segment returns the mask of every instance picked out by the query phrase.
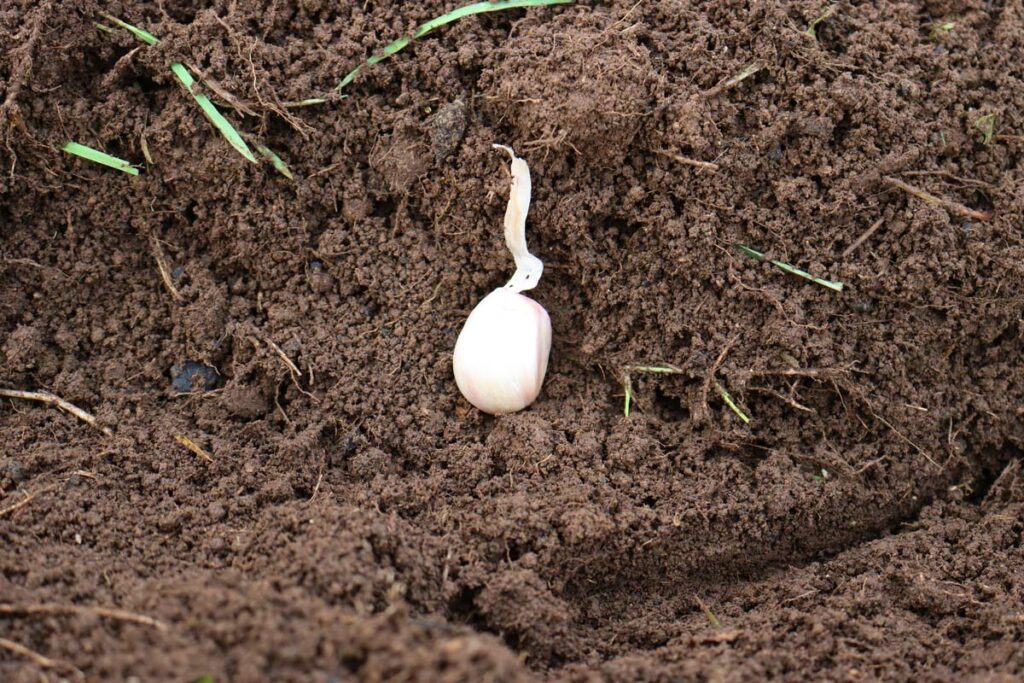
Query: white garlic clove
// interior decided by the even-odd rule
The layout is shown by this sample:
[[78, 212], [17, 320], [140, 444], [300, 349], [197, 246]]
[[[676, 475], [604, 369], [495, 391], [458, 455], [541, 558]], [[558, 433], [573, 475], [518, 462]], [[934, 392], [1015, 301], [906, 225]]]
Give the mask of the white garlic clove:
[[535, 287], [543, 273], [543, 263], [529, 252], [525, 236], [526, 220], [531, 198], [531, 180], [528, 164], [509, 147], [494, 145], [511, 156], [511, 184], [509, 200], [504, 220], [506, 245], [515, 260], [516, 272], [506, 286], [489, 294], [473, 310], [459, 335], [453, 356], [453, 368], [458, 387], [467, 400], [483, 412], [498, 415], [519, 411], [531, 404], [538, 397], [546, 373], [551, 343], [551, 320], [542, 306], [520, 293]]
[[453, 356], [453, 366], [456, 382], [463, 396], [481, 411], [494, 415], [508, 414], [524, 409], [538, 397], [546, 374], [551, 344], [551, 325], [549, 315], [541, 305], [522, 294], [503, 288], [494, 291], [482, 300], [471, 313], [458, 337]]

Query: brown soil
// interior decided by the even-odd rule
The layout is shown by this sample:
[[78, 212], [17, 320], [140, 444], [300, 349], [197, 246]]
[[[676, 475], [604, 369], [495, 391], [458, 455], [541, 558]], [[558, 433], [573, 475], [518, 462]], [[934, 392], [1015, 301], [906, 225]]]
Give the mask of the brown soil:
[[[461, 2], [370, 3], [317, 0], [6, 1], [0, 13], [0, 388], [50, 391], [94, 414], [112, 437], [42, 403], [2, 399], [0, 423], [0, 680], [193, 681], [473, 681], [1020, 680], [1024, 675], [1024, 336], [1024, 3], [980, 0], [839, 4], [807, 35], [826, 2], [627, 0], [495, 13], [454, 23], [359, 78], [342, 101], [287, 111], [282, 103], [325, 93], [368, 52]], [[550, 312], [556, 336], [544, 394], [527, 412], [496, 419], [476, 413], [459, 397], [450, 372], [450, 350], [470, 308], [511, 273], [500, 230], [507, 191], [507, 160], [490, 143], [512, 143], [534, 171], [529, 243], [549, 267], [534, 295]], [[233, 153], [168, 73], [168, 62], [186, 62], [250, 114], [223, 108], [241, 130], [280, 153], [297, 175], [294, 183]], [[59, 152], [70, 138], [143, 165], [136, 179]], [[838, 293], [738, 254], [738, 242], [846, 285]], [[103, 8], [163, 38], [155, 48], [93, 25]], [[677, 365], [678, 375], [632, 374], [634, 411], [623, 417], [623, 365]], [[752, 419], [747, 427], [722, 401], [719, 384]], [[118, 609], [159, 620], [157, 625], [94, 609]], [[927, 202], [887, 177], [942, 199]]]

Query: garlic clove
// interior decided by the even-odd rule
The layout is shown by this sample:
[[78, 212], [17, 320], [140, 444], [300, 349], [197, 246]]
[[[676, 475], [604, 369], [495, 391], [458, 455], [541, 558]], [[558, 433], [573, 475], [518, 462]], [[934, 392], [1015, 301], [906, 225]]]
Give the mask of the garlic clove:
[[463, 396], [473, 405], [482, 411], [494, 415], [506, 414], [522, 410], [536, 400], [540, 392], [547, 368], [551, 344], [551, 325], [549, 315], [541, 305], [526, 296], [502, 287], [487, 295], [472, 311], [458, 337], [453, 356], [453, 366], [456, 382]]
[[519, 411], [531, 404], [539, 395], [546, 372], [551, 344], [551, 320], [542, 306], [519, 292], [535, 288], [543, 272], [543, 263], [529, 252], [525, 236], [526, 220], [531, 198], [531, 179], [528, 165], [507, 146], [494, 145], [511, 155], [511, 188], [504, 221], [506, 245], [515, 260], [516, 271], [506, 286], [493, 292], [483, 299], [471, 313], [459, 335], [453, 355], [453, 368], [458, 387], [467, 400], [483, 412], [498, 415]]

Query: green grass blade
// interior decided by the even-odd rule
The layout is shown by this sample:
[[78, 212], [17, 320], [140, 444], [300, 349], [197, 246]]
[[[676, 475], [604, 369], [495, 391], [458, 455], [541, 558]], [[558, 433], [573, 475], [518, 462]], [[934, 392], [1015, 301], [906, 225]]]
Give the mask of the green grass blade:
[[741, 244], [735, 244], [736, 249], [745, 255], [759, 261], [764, 261], [764, 254]]
[[340, 91], [354, 80], [358, 76], [362, 69], [362, 65], [355, 68], [345, 76], [343, 80], [339, 84], [336, 88], [336, 90]]
[[838, 292], [843, 291], [844, 283], [826, 280], [812, 275], [811, 274], [788, 263], [772, 259], [771, 263], [781, 270], [789, 273], [809, 280], [815, 283]]
[[751, 418], [743, 412], [734, 401], [729, 393], [724, 388], [721, 384], [716, 381], [715, 386], [726, 405], [739, 417], [744, 424], [749, 424]]
[[149, 45], [156, 45], [160, 40], [148, 32], [125, 22], [107, 13], [100, 12], [100, 15], [120, 27], [132, 33], [135, 37]]
[[61, 149], [68, 153], [98, 164], [112, 168], [133, 176], [139, 176], [139, 170], [134, 168], [129, 162], [73, 141], [69, 141]]
[[409, 37], [404, 37], [387, 45], [380, 54], [372, 56], [365, 62], [369, 65], [374, 65], [395, 54], [409, 45], [413, 40]]
[[256, 150], [266, 158], [267, 158], [277, 171], [286, 177], [290, 180], [294, 180], [294, 176], [292, 172], [285, 162], [275, 153], [267, 147], [262, 145], [257, 145]]
[[256, 159], [243, 139], [231, 124], [220, 112], [205, 94], [194, 92], [195, 81], [184, 65], [180, 63], [173, 63], [170, 68], [182, 85], [193, 97], [200, 108], [214, 126], [237, 152], [252, 163], [256, 163]]
[[489, 2], [479, 2], [464, 6], [423, 24], [414, 33], [412, 38], [417, 39], [442, 26], [472, 15], [489, 12], [500, 11], [516, 8], [544, 6], [563, 4], [571, 4], [572, 0], [493, 0]]
[[625, 365], [622, 369], [622, 382], [624, 390], [624, 416], [628, 418], [630, 414], [634, 396], [632, 374], [678, 375], [683, 373], [684, 370], [673, 365], [666, 364], [664, 365]]
[[546, 6], [564, 4], [571, 4], [575, 0], [492, 0], [483, 2], [478, 2], [459, 8], [425, 23], [417, 28], [412, 35], [401, 38], [385, 46], [381, 52], [372, 56], [345, 76], [335, 89], [340, 91], [353, 81], [359, 74], [364, 66], [377, 64], [400, 51], [411, 43], [438, 28], [466, 17], [483, 13], [519, 8]]
[[[207, 118], [237, 152], [252, 163], [256, 163], [256, 159], [245, 142], [237, 131], [205, 94], [194, 92], [195, 80], [182, 63], [175, 63], [170, 66], [171, 70], [182, 85], [193, 97]], [[100, 13], [103, 17], [120, 27], [130, 32], [141, 41], [151, 46], [158, 43], [159, 39], [150, 33], [121, 20], [107, 13]]]
[[[814, 276], [809, 273], [790, 264], [776, 259], [772, 259], [768, 262], [783, 271], [803, 278], [834, 291], [841, 292], [844, 288], [844, 284], [841, 282], [832, 281]], [[736, 249], [745, 255], [759, 261], [765, 261], [765, 255], [761, 252], [755, 250], [740, 244], [735, 244]]]

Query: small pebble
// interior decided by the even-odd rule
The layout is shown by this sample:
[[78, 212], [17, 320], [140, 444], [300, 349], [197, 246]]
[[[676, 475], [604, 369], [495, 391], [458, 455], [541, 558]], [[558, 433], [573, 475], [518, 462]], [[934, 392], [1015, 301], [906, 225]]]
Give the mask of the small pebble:
[[318, 294], [325, 294], [331, 291], [334, 287], [334, 280], [328, 273], [316, 270], [312, 270], [308, 278], [311, 289]]
[[175, 511], [164, 514], [157, 521], [157, 528], [164, 533], [174, 533], [178, 531], [182, 528], [183, 520], [183, 516], [179, 511]]
[[211, 521], [220, 522], [224, 520], [227, 516], [227, 512], [224, 506], [219, 503], [211, 503], [207, 510], [208, 515]]
[[179, 393], [188, 393], [198, 391], [208, 391], [216, 388], [220, 383], [220, 376], [215, 368], [195, 361], [186, 361], [182, 366], [175, 365], [171, 368], [172, 386]]
[[25, 470], [22, 464], [18, 461], [12, 458], [7, 460], [4, 467], [6, 475], [16, 484], [23, 482], [27, 478]]
[[875, 302], [871, 300], [853, 300], [848, 303], [848, 307], [855, 312], [864, 313], [870, 313], [874, 311], [876, 306]]
[[455, 152], [465, 133], [467, 124], [465, 103], [460, 99], [443, 106], [431, 119], [429, 125], [429, 134], [436, 161], [440, 161]]

